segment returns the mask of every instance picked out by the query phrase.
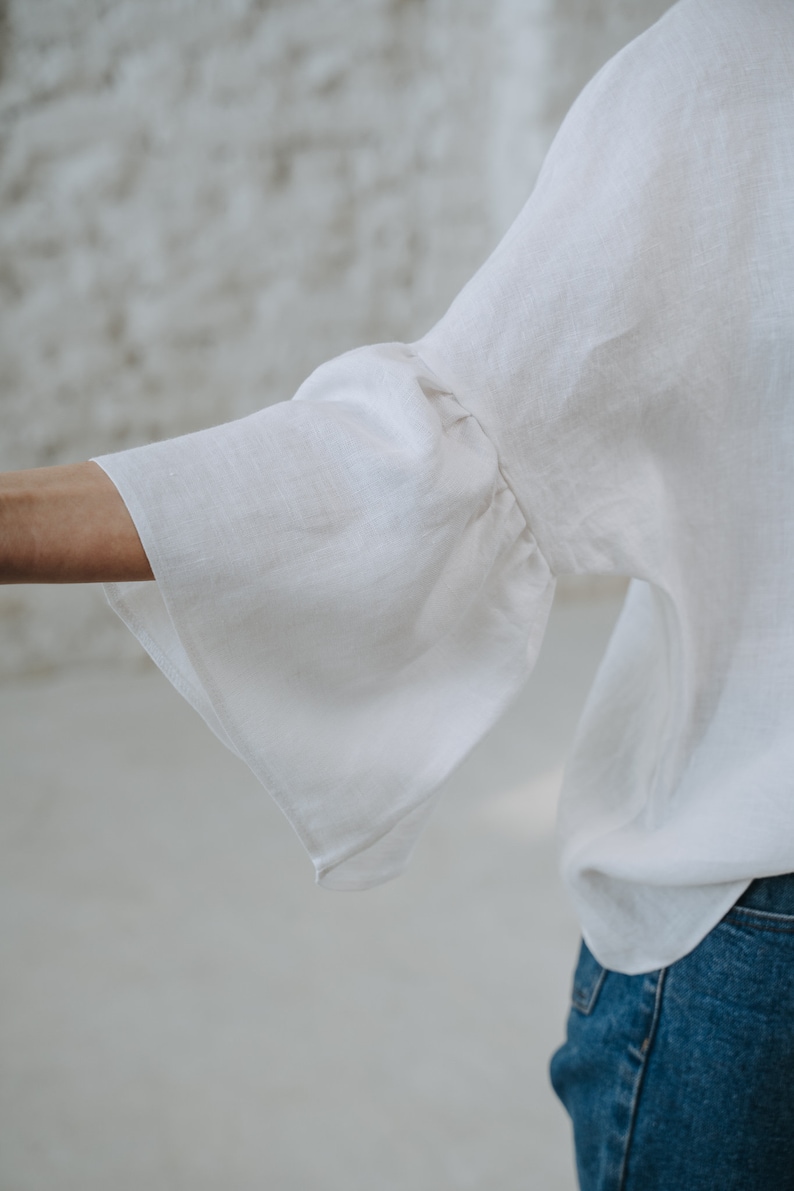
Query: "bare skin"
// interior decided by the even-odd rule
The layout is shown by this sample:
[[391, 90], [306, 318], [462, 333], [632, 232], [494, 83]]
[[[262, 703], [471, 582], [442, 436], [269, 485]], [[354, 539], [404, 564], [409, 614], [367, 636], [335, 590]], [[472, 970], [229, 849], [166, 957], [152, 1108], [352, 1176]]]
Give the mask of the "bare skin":
[[114, 485], [96, 463], [87, 462], [75, 464], [0, 474], [0, 583], [61, 583], [110, 582], [153, 579], [152, 571], [132, 520]]

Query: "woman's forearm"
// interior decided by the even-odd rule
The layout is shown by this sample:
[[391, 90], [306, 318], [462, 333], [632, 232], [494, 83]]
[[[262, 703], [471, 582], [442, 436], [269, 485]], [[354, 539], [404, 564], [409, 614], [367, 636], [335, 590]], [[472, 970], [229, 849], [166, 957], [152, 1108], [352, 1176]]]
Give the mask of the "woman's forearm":
[[96, 463], [88, 462], [0, 474], [0, 583], [60, 583], [144, 580], [153, 578], [149, 563], [131, 518], [113, 483]]

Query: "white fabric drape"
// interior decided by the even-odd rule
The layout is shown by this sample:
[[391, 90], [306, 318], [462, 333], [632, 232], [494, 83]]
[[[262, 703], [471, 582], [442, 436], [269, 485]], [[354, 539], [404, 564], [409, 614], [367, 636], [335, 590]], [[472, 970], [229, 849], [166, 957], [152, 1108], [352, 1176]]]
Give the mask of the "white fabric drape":
[[602, 573], [632, 576], [631, 592], [583, 717], [561, 800], [562, 867], [589, 944], [603, 964], [630, 973], [671, 963], [698, 943], [753, 877], [794, 870], [794, 141], [794, 10], [788, 0], [684, 0], [598, 73], [569, 113], [518, 222], [437, 326], [419, 344], [364, 348], [320, 368], [292, 401], [228, 426], [99, 459], [128, 504], [152, 564], [157, 583], [111, 587], [108, 596], [169, 676], [276, 796], [309, 850], [323, 883], [352, 888], [388, 878], [403, 868], [439, 784], [521, 687], [539, 646], [557, 574]]
[[286, 813], [312, 857], [320, 882], [333, 888], [358, 888], [386, 880], [402, 871], [429, 810], [431, 795], [522, 686], [538, 650], [554, 584], [483, 431], [408, 348], [396, 345], [356, 351], [317, 370], [292, 401], [222, 427], [98, 460], [118, 486], [139, 529], [157, 582], [110, 587], [111, 601], [157, 662], [224, 741], [253, 769]]

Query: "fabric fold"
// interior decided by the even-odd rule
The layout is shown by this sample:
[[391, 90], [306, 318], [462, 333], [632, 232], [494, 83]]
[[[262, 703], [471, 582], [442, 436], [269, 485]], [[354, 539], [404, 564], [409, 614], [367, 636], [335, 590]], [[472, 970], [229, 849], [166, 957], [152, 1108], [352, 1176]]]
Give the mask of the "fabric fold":
[[126, 502], [150, 561], [156, 582], [107, 586], [108, 599], [155, 661], [226, 745], [246, 762], [284, 811], [312, 858], [320, 883], [350, 890], [380, 883], [404, 871], [442, 781], [485, 733], [524, 684], [538, 650], [555, 584], [500, 469], [496, 451], [478, 424], [408, 346], [393, 344], [360, 349], [318, 368], [293, 399], [232, 423], [176, 439], [97, 458]]
[[99, 460], [126, 500], [153, 566], [156, 584], [110, 588], [111, 601], [169, 676], [273, 793], [310, 851], [322, 883], [362, 888], [402, 871], [443, 781], [522, 687], [539, 645], [558, 574], [630, 577], [627, 599], [579, 724], [559, 802], [563, 876], [589, 946], [602, 965], [631, 974], [670, 965], [699, 943], [752, 878], [793, 871], [791, 777], [794, 752], [792, 490], [794, 486], [793, 354], [794, 20], [788, 0], [682, 0], [601, 69], [572, 105], [517, 222], [437, 324], [419, 342], [362, 348], [319, 368], [293, 400], [227, 426]]

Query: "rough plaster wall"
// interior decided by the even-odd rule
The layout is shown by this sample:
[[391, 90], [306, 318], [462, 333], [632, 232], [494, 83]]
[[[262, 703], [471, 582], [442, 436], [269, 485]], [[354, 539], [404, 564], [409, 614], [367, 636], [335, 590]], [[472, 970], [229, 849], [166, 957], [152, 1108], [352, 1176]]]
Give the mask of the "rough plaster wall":
[[[601, 63], [669, 6], [657, 0], [226, 0], [16, 0], [10, 8], [0, 84], [0, 293], [0, 468], [14, 468], [64, 462], [217, 423], [289, 396], [317, 363], [359, 343], [416, 337], [436, 319], [514, 216], [531, 185], [543, 154], [570, 100]], [[99, 588], [0, 590], [0, 674], [139, 655], [137, 647], [105, 607]]]

